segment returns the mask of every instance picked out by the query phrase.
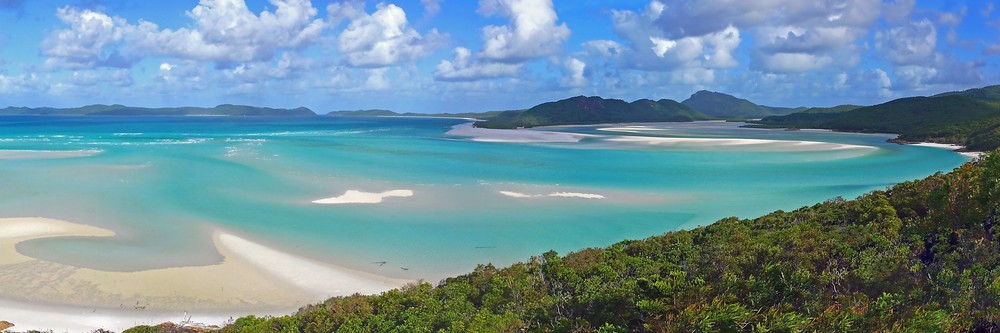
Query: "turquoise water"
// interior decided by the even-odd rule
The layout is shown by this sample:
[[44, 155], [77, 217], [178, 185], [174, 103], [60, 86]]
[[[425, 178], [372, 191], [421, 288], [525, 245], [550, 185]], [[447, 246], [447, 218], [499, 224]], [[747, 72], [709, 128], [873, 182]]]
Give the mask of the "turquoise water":
[[[865, 192], [956, 167], [969, 159], [947, 150], [885, 143], [890, 136], [822, 132], [743, 129], [732, 123], [649, 124], [640, 131], [608, 131], [606, 126], [559, 127], [550, 131], [588, 135], [578, 143], [482, 142], [445, 133], [464, 120], [405, 118], [44, 117], [0, 117], [0, 150], [92, 151], [89, 156], [58, 158], [0, 158], [0, 217], [42, 216], [116, 230], [116, 238], [49, 238], [20, 243], [19, 250], [28, 255], [72, 265], [118, 271], [133, 271], [165, 267], [213, 264], [222, 259], [210, 242], [214, 230], [223, 230], [289, 252], [388, 276], [432, 281], [472, 269], [479, 263], [509, 264], [552, 249], [565, 252], [707, 224], [727, 216], [753, 217], [777, 209], [792, 209], [840, 196], [851, 198]], [[828, 142], [875, 148], [801, 149], [786, 145], [649, 145], [615, 139], [617, 138], [742, 138], [763, 140]], [[413, 190], [413, 197], [389, 198], [378, 204], [318, 205], [310, 201], [342, 195], [347, 190], [378, 192], [398, 189]], [[604, 199], [544, 196], [556, 192], [598, 194]], [[521, 199], [504, 195], [501, 190], [539, 196]]]

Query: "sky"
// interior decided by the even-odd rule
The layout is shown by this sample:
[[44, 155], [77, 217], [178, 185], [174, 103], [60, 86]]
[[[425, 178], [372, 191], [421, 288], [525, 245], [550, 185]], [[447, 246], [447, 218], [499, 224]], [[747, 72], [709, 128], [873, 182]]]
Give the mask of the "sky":
[[894, 99], [991, 85], [1000, 83], [1000, 11], [993, 1], [837, 0], [477, 0], [324, 1], [320, 0], [264, 0], [138, 1], [116, 0], [0, 0], [0, 106], [63, 107], [115, 103], [136, 106], [212, 106], [226, 103], [288, 108], [306, 106], [317, 112], [377, 108], [409, 113], [473, 112], [527, 108], [540, 103], [581, 95], [632, 100], [643, 98], [684, 100], [698, 90], [720, 91], [770, 106], [832, 106], [842, 104], [875, 104]]

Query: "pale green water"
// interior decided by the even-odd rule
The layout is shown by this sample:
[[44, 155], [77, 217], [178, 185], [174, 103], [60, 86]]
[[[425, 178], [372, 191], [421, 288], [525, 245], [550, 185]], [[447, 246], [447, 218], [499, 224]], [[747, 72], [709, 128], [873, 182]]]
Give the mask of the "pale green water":
[[[113, 239], [53, 238], [21, 243], [18, 250], [33, 256], [79, 266], [122, 271], [216, 263], [220, 257], [211, 244], [212, 232], [220, 228], [255, 241], [301, 255], [393, 277], [436, 279], [470, 270], [478, 263], [508, 264], [551, 249], [564, 252], [706, 224], [727, 216], [753, 217], [777, 209], [792, 209], [838, 196], [853, 197], [870, 190], [954, 168], [968, 159], [947, 150], [885, 143], [890, 136], [741, 129], [726, 123], [665, 124], [640, 132], [647, 136], [821, 141], [875, 147], [795, 151], [788, 145], [739, 146], [693, 145], [658, 146], [623, 142], [614, 138], [639, 134], [598, 130], [607, 126], [561, 128], [557, 131], [599, 135], [574, 143], [481, 143], [444, 134], [461, 120], [398, 118], [280, 118], [148, 117], [144, 118], [86, 117], [0, 117], [0, 150], [100, 150], [93, 157], [0, 159], [0, 217], [42, 216], [114, 229], [120, 236]], [[317, 205], [313, 200], [341, 195], [350, 189], [372, 192], [409, 188], [416, 195], [406, 198], [388, 198], [381, 204]], [[500, 194], [500, 190], [531, 194], [574, 192], [603, 195], [604, 199], [542, 197], [514, 198]]]

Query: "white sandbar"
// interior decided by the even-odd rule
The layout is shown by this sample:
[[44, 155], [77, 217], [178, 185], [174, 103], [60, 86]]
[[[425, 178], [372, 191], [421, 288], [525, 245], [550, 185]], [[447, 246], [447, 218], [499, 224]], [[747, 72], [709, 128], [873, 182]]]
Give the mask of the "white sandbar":
[[625, 136], [607, 138], [608, 142], [633, 143], [663, 146], [688, 147], [700, 148], [713, 147], [744, 147], [751, 146], [786, 151], [825, 150], [856, 149], [875, 149], [875, 147], [868, 146], [812, 141], [775, 140], [757, 139], [723, 138], [694, 138], [670, 137]]
[[604, 195], [587, 193], [569, 192], [555, 192], [547, 194], [527, 194], [518, 192], [508, 191], [499, 191], [500, 194], [510, 197], [517, 198], [526, 198], [549, 197], [575, 198], [592, 199], [603, 199], [607, 198]]
[[69, 158], [93, 156], [101, 153], [101, 150], [73, 150], [65, 151], [43, 150], [0, 150], [0, 159], [46, 159]]
[[410, 197], [414, 195], [414, 191], [405, 189], [400, 190], [394, 190], [378, 193], [366, 192], [355, 190], [348, 190], [343, 195], [311, 201], [314, 203], [321, 204], [372, 204], [381, 203], [385, 198], [394, 197]]
[[17, 252], [16, 244], [26, 240], [53, 237], [112, 237], [115, 233], [104, 229], [44, 218], [0, 218], [0, 296], [0, 320], [12, 321], [18, 331], [31, 329], [85, 331], [101, 328], [119, 330], [141, 324], [157, 324], [168, 320], [177, 322], [185, 319], [185, 312], [195, 321], [217, 325], [227, 318], [250, 314], [287, 314], [304, 305], [319, 302], [331, 296], [343, 296], [357, 293], [374, 294], [402, 286], [411, 281], [389, 278], [317, 261], [277, 250], [223, 231], [215, 231], [214, 238], [215, 246], [224, 259], [221, 263], [205, 266], [175, 267], [134, 272], [112, 272], [78, 267], [27, 257]]
[[546, 131], [527, 129], [490, 129], [474, 127], [472, 122], [453, 126], [445, 135], [464, 137], [470, 137], [472, 141], [483, 142], [533, 143], [573, 143], [578, 142], [588, 135], [571, 133]]
[[597, 194], [584, 193], [570, 192], [556, 192], [548, 194], [548, 196], [553, 197], [568, 197], [573, 198], [594, 199], [605, 199], [605, 196]]

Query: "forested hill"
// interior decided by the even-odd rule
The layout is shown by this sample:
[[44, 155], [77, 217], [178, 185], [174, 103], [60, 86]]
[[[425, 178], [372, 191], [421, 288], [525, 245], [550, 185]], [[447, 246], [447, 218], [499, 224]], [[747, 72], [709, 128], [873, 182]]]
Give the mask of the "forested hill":
[[116, 104], [112, 105], [92, 105], [74, 108], [53, 108], [45, 107], [41, 108], [11, 107], [0, 109], [0, 115], [75, 115], [98, 116], [187, 116], [193, 115], [202, 116], [315, 116], [314, 112], [307, 108], [303, 107], [292, 109], [280, 109], [239, 105], [225, 104], [210, 108], [192, 107], [152, 108], [134, 107]]
[[756, 104], [748, 100], [735, 97], [727, 94], [702, 90], [695, 93], [681, 103], [697, 111], [710, 116], [718, 118], [733, 119], [757, 119], [768, 116], [775, 115], [784, 115], [805, 110], [805, 108], [792, 108], [770, 107]]
[[526, 110], [509, 111], [503, 112], [485, 121], [477, 122], [476, 127], [510, 129], [514, 128], [556, 125], [577, 125], [607, 123], [645, 122], [687, 122], [697, 120], [707, 120], [712, 118], [675, 101], [667, 99], [657, 101], [642, 99], [630, 103], [617, 99], [606, 99], [599, 97], [576, 96], [572, 98], [541, 104]]
[[783, 116], [766, 117], [755, 124], [767, 127], [817, 128], [859, 132], [879, 132], [900, 134], [899, 141], [922, 141], [957, 144], [965, 146], [972, 150], [991, 150], [1000, 147], [1000, 85], [964, 91], [941, 94], [930, 97], [918, 97], [904, 98], [873, 106], [851, 109], [843, 112], [809, 113], [804, 112]]
[[[996, 330], [1000, 316], [1000, 225], [996, 219], [1000, 201], [1000, 153], [992, 152], [947, 174], [936, 174], [922, 180], [906, 182], [850, 200], [835, 199], [789, 212], [779, 211], [753, 219], [726, 218], [706, 227], [668, 233], [642, 240], [624, 241], [606, 248], [589, 249], [561, 256], [552, 252], [503, 268], [484, 264], [468, 274], [450, 278], [437, 285], [423, 283], [373, 296], [340, 297], [302, 308], [297, 314], [276, 318], [240, 317], [222, 332], [744, 332], [955, 332]], [[159, 328], [139, 327], [131, 332], [159, 332]]]

